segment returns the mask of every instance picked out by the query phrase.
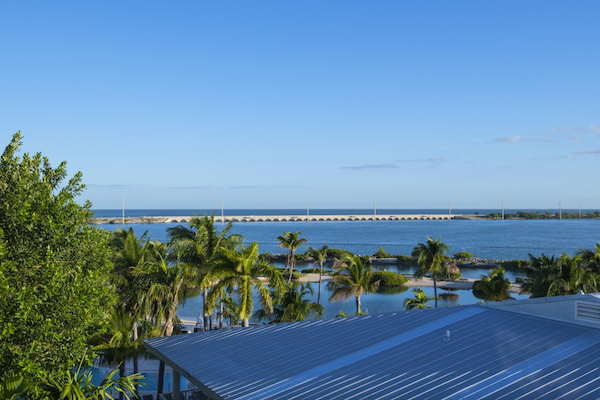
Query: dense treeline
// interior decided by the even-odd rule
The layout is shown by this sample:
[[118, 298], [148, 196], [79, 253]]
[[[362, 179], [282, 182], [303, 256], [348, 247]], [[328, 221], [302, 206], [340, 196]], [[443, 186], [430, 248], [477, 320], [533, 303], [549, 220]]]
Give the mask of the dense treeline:
[[[588, 212], [583, 213], [563, 212], [559, 212], [553, 213], [549, 211], [542, 212], [540, 211], [532, 211], [530, 212], [520, 211], [516, 213], [510, 213], [504, 214], [504, 219], [581, 219], [600, 218], [600, 211]], [[487, 218], [498, 219], [502, 219], [502, 213], [491, 213], [486, 215]]]

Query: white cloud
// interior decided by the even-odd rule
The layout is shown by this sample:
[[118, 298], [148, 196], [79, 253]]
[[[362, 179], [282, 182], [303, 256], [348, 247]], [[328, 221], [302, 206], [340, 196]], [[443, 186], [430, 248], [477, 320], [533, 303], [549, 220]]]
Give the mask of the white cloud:
[[515, 135], [517, 136], [512, 136], [497, 138], [493, 140], [496, 142], [508, 143], [512, 143], [519, 142], [525, 140], [521, 135]]
[[585, 155], [593, 155], [600, 156], [600, 149], [597, 149], [593, 150], [581, 151], [573, 153], [570, 158], [574, 157], [572, 156]]
[[385, 163], [381, 164], [369, 164], [358, 166], [352, 166], [342, 167], [342, 169], [364, 170], [365, 169], [395, 169], [399, 168], [398, 166], [392, 163]]

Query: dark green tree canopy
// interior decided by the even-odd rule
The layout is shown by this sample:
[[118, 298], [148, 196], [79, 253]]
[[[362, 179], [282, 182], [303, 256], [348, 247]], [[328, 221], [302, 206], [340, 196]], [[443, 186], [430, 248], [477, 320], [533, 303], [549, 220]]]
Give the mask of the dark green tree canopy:
[[83, 206], [74, 201], [84, 188], [79, 172], [67, 181], [66, 162], [53, 169], [48, 159], [38, 154], [19, 157], [17, 153], [21, 144], [21, 136], [18, 131], [0, 158], [0, 299], [0, 371], [12, 370], [38, 376], [43, 371], [66, 370], [73, 367], [85, 348], [87, 339], [103, 328], [104, 310], [113, 303], [113, 295], [107, 282], [111, 268], [109, 260], [108, 233], [88, 225], [91, 204], [87, 201]]

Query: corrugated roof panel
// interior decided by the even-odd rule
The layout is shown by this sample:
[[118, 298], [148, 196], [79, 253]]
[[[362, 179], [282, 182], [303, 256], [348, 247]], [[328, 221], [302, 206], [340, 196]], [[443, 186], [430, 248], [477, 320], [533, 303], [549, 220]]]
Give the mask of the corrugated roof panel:
[[[566, 395], [577, 397], [589, 392], [597, 394], [595, 383], [600, 374], [593, 361], [600, 353], [600, 330], [478, 306], [465, 306], [423, 311], [404, 312], [298, 323], [270, 325], [260, 327], [201, 333], [148, 340], [148, 344], [184, 371], [224, 398], [266, 399], [362, 399], [461, 398], [465, 396], [512, 399], [523, 395], [529, 398], [534, 392], [549, 399], [547, 393], [552, 393], [555, 398]], [[452, 337], [449, 341], [445, 338], [447, 329]]]

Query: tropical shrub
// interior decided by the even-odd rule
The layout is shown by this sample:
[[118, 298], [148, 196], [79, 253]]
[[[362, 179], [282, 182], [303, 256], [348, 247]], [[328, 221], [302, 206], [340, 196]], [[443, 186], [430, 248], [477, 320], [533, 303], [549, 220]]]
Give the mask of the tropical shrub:
[[328, 254], [329, 256], [340, 260], [345, 258], [354, 256], [354, 254], [346, 250], [340, 249], [339, 249], [332, 248], [328, 249]]
[[380, 286], [388, 287], [389, 286], [400, 286], [405, 284], [408, 282], [408, 278], [401, 274], [395, 272], [385, 271], [375, 271], [373, 274], [372, 282], [380, 281]]
[[526, 260], [508, 260], [504, 261], [501, 261], [500, 263], [502, 267], [507, 268], [519, 268], [526, 267], [530, 265], [530, 261]]
[[456, 259], [463, 259], [472, 258], [473, 256], [474, 255], [468, 252], [457, 252], [459, 253], [455, 253], [453, 257]]
[[384, 249], [383, 246], [379, 248], [379, 250], [372, 256], [379, 258], [390, 258], [391, 256], [391, 254]]

